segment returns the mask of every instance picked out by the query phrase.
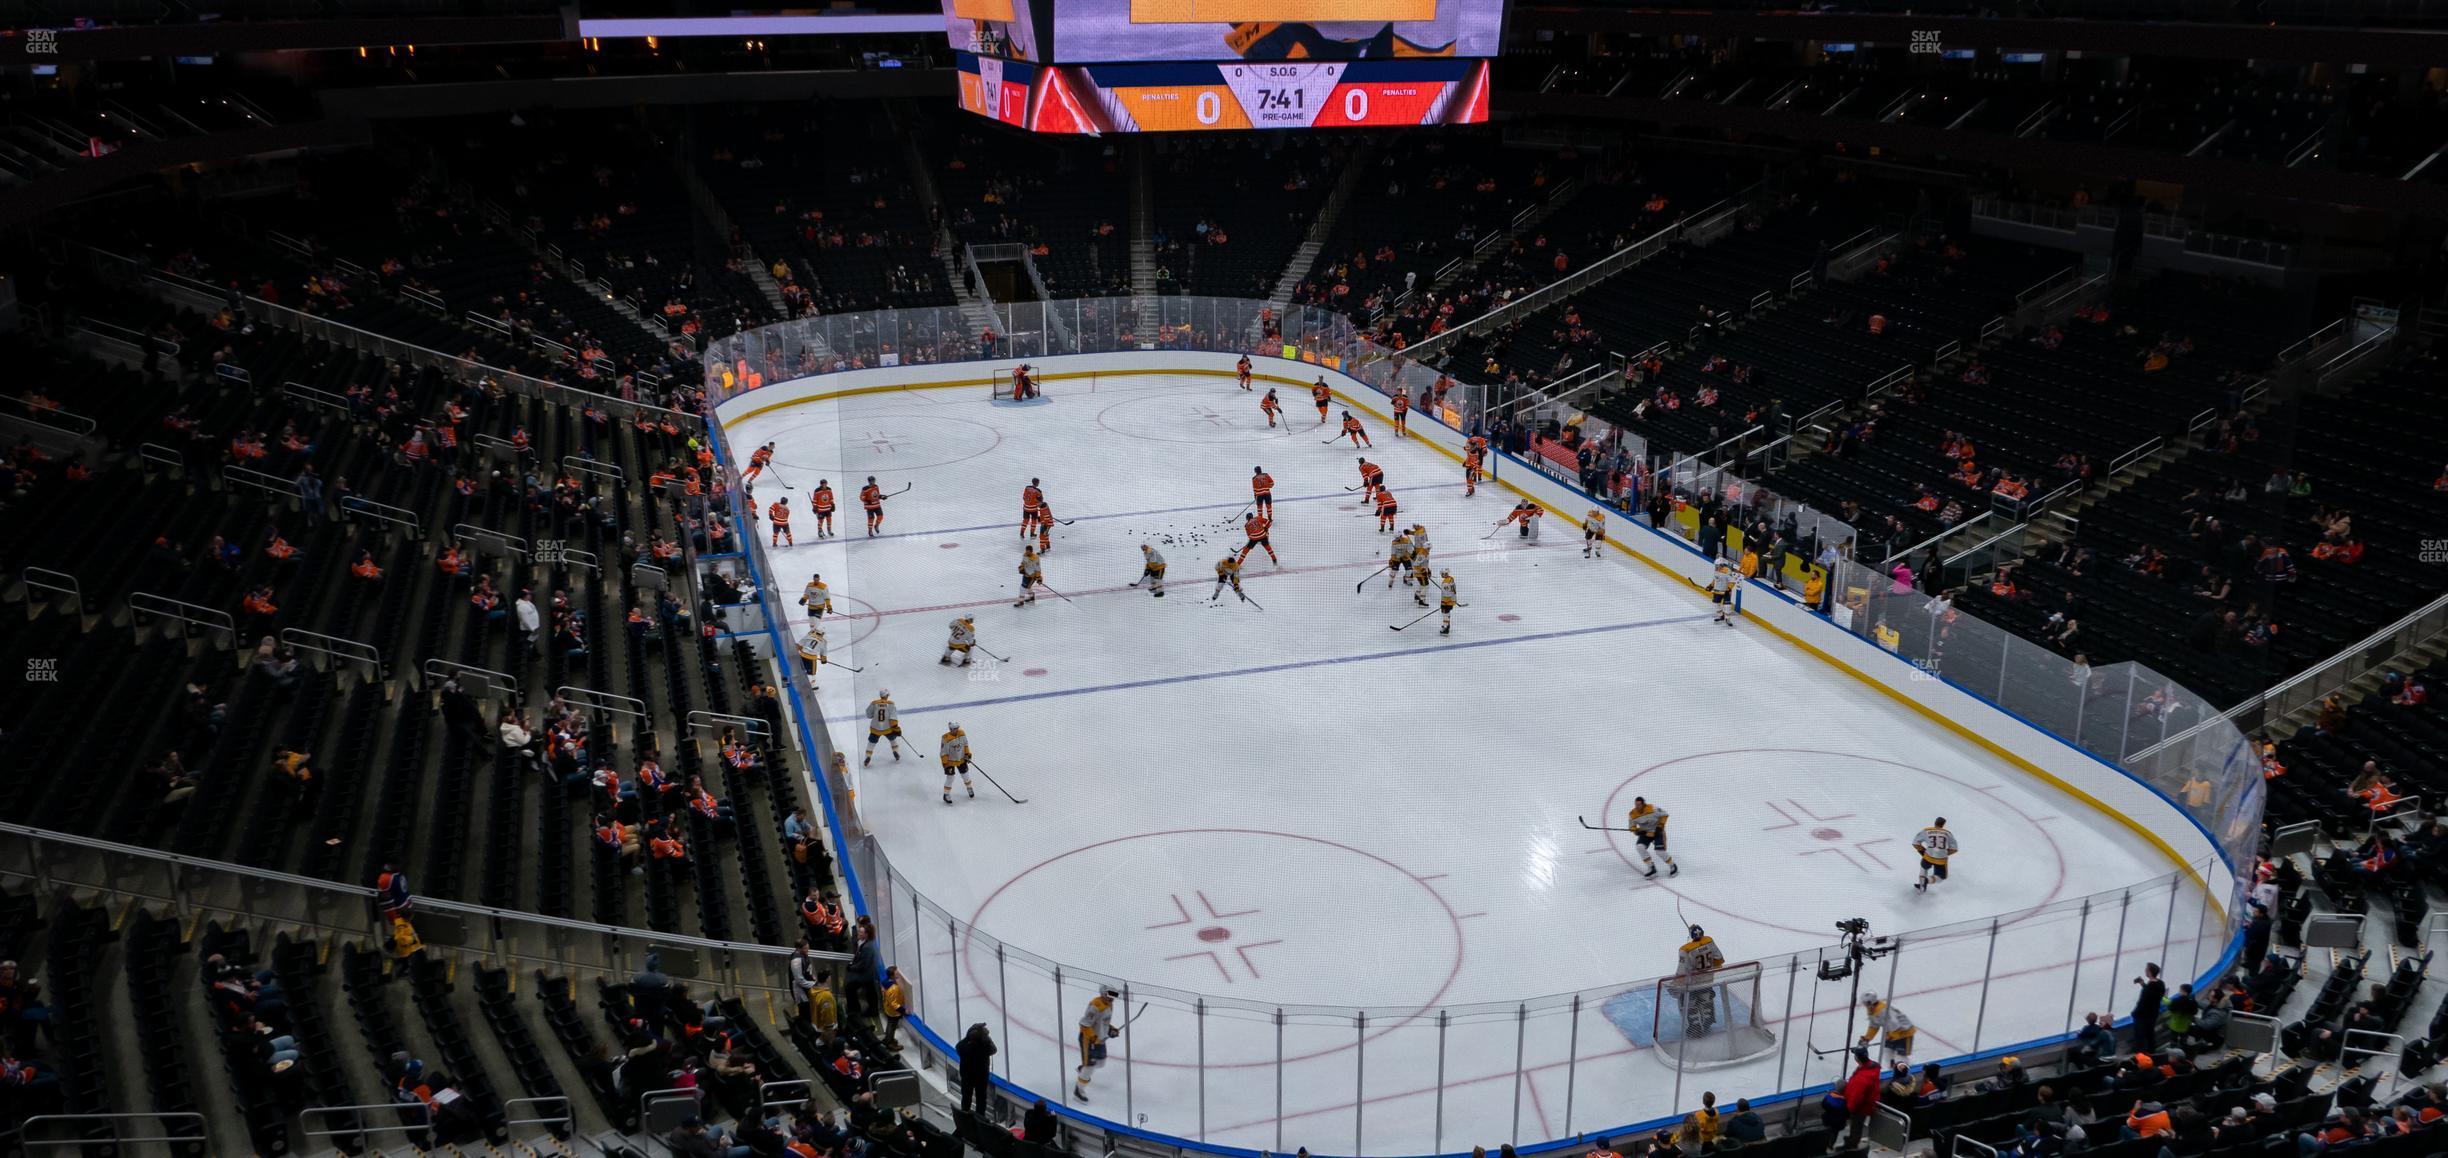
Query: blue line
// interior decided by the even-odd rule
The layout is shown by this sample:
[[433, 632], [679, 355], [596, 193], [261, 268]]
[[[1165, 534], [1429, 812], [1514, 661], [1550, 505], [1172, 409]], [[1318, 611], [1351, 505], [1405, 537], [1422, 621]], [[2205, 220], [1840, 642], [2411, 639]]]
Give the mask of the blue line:
[[[1335, 665], [1523, 643], [1700, 621], [1711, 616], [1696, 614], [1506, 637], [1498, 639], [1452, 642], [1400, 650], [1327, 657], [1212, 672], [1159, 677], [1069, 689], [1054, 690], [952, 704], [927, 705], [906, 709], [912, 712], [929, 712], [987, 707], [1073, 696]], [[828, 722], [846, 722], [864, 719], [863, 712], [826, 718]]]
[[[842, 545], [846, 547], [855, 543], [915, 537], [925, 537], [977, 531], [1008, 530], [1016, 526], [1016, 521], [993, 524], [896, 533], [865, 537], [842, 537]], [[1218, 509], [1236, 504], [1214, 503], [1190, 506], [1079, 516], [1069, 521], [1096, 521]], [[1321, 494], [1275, 499], [1277, 505], [1351, 497], [1357, 492], [1347, 492], [1342, 494]], [[1415, 486], [1389, 489], [1399, 493], [1440, 488], [1438, 484], [1420, 484]], [[1252, 500], [1245, 500], [1241, 507], [1252, 506]]]

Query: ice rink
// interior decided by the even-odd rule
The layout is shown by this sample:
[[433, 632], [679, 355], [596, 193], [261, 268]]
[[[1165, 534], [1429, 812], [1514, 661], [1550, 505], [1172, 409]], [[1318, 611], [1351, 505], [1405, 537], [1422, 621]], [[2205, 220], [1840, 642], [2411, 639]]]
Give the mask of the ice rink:
[[[804, 512], [770, 579], [791, 596], [817, 571], [834, 591], [833, 659], [818, 680], [825, 726], [856, 764], [863, 703], [889, 688], [914, 750], [856, 773], [857, 807], [899, 879], [865, 881], [928, 1025], [948, 1039], [983, 1021], [1002, 1044], [997, 1073], [1054, 1099], [1071, 1086], [1072, 1026], [1100, 980], [1128, 981], [1139, 1015], [1079, 1108], [1114, 1121], [1232, 1146], [1420, 1154], [1602, 1130], [1674, 1110], [1677, 1079], [1623, 1023], [1673, 961], [1686, 921], [1705, 926], [1733, 961], [1774, 959], [1760, 1004], [1780, 1051], [1727, 1072], [1682, 1077], [1683, 1103], [1828, 1081], [1846, 1013], [1845, 986], [1817, 984], [1783, 957], [1833, 944], [1835, 919], [1861, 915], [1882, 935], [1978, 923], [1976, 930], [1916, 939], [1868, 972], [1921, 1026], [1926, 1059], [1985, 1049], [2062, 1031], [2073, 1012], [2126, 1008], [2142, 961], [2166, 960], [2172, 985], [2212, 959], [2201, 896], [2133, 832], [1757, 625], [1717, 626], [1698, 591], [1619, 551], [1584, 560], [1578, 529], [1551, 515], [1537, 545], [1493, 528], [1518, 496], [1492, 484], [1465, 499], [1458, 463], [1364, 415], [1374, 450], [1327, 444], [1305, 390], [1280, 387], [1288, 425], [1270, 431], [1252, 394], [1221, 377], [1155, 375], [1052, 382], [1036, 403], [992, 403], [983, 387], [895, 391], [773, 409], [727, 426], [733, 448], [778, 444], [757, 502], [829, 479], [841, 497], [840, 538], [818, 542]], [[1357, 500], [1357, 453], [1384, 467], [1406, 523], [1424, 523], [1466, 606], [1443, 637], [1410, 596], [1378, 574], [1388, 541]], [[1260, 465], [1276, 478], [1276, 566], [1254, 554], [1244, 574], [1250, 603], [1211, 600], [1213, 562], [1242, 541], [1235, 516]], [[1061, 525], [1043, 567], [1053, 594], [1016, 609], [1019, 493], [1037, 476]], [[1581, 824], [1619, 826], [1636, 793], [1667, 810], [1680, 875], [1643, 879], [1629, 839]], [[1943, 814], [1963, 846], [1952, 881], [1925, 896], [1912, 890], [1912, 834]], [[984, 771], [1028, 803], [1014, 804], [983, 779], [944, 805], [936, 739], [957, 720]], [[1002, 663], [939, 667], [951, 619], [964, 613]], [[855, 492], [869, 474], [893, 492], [882, 536], [864, 538]], [[1171, 563], [1165, 598], [1131, 586], [1151, 540]], [[2134, 886], [2084, 917], [2074, 898]]]

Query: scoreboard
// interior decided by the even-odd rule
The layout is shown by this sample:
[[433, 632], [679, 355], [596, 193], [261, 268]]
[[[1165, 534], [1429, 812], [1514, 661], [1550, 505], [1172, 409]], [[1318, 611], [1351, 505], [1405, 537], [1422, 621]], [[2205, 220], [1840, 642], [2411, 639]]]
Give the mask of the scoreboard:
[[1213, 61], [1331, 61], [1494, 57], [1500, 48], [1504, 0], [940, 0], [947, 33], [953, 49], [1050, 65]]
[[1036, 132], [1093, 135], [1112, 133], [1289, 129], [1482, 123], [1488, 117], [1489, 63], [1483, 60], [1441, 59], [1336, 62], [1123, 64], [1047, 67], [964, 53], [959, 62], [961, 101], [968, 111]]
[[958, 73], [962, 106], [968, 111], [1035, 132], [1089, 135], [1113, 133], [1292, 129], [1482, 123], [1487, 119], [1490, 78], [1486, 60], [1423, 60], [1260, 64], [1198, 63], [1042, 67], [1024, 62], [962, 53]]

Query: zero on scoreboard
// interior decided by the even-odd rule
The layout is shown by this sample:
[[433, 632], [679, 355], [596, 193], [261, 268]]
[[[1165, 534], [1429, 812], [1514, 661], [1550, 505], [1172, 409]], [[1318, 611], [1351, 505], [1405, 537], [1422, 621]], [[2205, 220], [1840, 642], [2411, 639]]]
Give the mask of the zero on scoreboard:
[[1501, 43], [1504, 0], [941, 0], [947, 35], [954, 49], [1044, 64], [1087, 64], [1214, 61], [1379, 61], [1494, 57]]
[[1223, 63], [1033, 67], [1013, 62], [964, 55], [960, 61], [962, 101], [969, 110], [1038, 132], [1093, 135], [1134, 132], [1178, 132], [1482, 123], [1488, 116], [1488, 61], [1439, 59], [1371, 62]]

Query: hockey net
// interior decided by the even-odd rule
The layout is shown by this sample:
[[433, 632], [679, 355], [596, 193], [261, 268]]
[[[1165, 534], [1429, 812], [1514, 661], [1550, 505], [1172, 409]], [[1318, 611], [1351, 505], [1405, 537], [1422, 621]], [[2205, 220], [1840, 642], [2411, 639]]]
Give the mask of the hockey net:
[[1705, 1069], [1736, 1064], [1771, 1053], [1777, 1048], [1777, 1036], [1763, 1024], [1761, 998], [1764, 970], [1757, 961], [1727, 965], [1713, 970], [1665, 978], [1656, 983], [1650, 1032], [1655, 1054], [1668, 1066], [1682, 1070]]
[[[999, 368], [992, 371], [992, 397], [997, 401], [1009, 401], [1013, 399], [1014, 381], [1013, 369], [1008, 368]], [[1042, 382], [1032, 380], [1032, 390], [1038, 394], [1042, 394]]]

